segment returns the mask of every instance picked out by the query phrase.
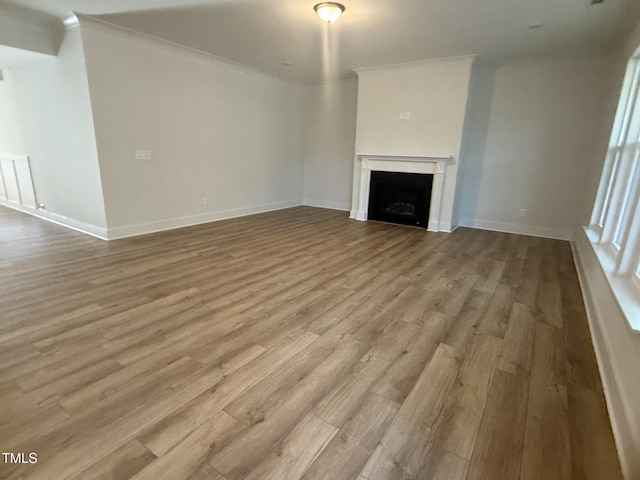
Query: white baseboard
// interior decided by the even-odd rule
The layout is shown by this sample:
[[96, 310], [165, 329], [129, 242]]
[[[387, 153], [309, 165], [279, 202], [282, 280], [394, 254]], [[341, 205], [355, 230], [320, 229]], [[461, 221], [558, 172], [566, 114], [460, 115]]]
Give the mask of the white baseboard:
[[83, 222], [48, 211], [33, 208], [0, 199], [0, 205], [37, 217], [62, 226], [90, 235], [103, 240], [107, 240], [107, 229]]
[[624, 478], [628, 480], [640, 480], [640, 433], [637, 428], [640, 424], [640, 404], [630, 381], [635, 378], [640, 360], [640, 337], [629, 328], [623, 314], [619, 309], [595, 254], [583, 231], [572, 246], [576, 268], [583, 294], [590, 330], [606, 400], [609, 415]]
[[509, 233], [548, 238], [563, 240], [572, 240], [572, 230], [564, 229], [556, 229], [552, 228], [517, 224], [479, 219], [461, 219], [459, 226]]
[[287, 201], [215, 212], [199, 215], [175, 218], [140, 224], [109, 228], [107, 232], [107, 239], [112, 240], [142, 235], [191, 226], [255, 214], [284, 209], [302, 205], [302, 201], [299, 199]]
[[459, 226], [455, 225], [456, 226], [452, 225], [453, 224], [449, 222], [440, 222], [440, 226], [439, 231], [441, 232], [448, 233], [452, 233]]
[[305, 198], [303, 204], [306, 206], [310, 206], [329, 209], [341, 211], [350, 211], [350, 207], [351, 207], [349, 203], [337, 202], [314, 199]]

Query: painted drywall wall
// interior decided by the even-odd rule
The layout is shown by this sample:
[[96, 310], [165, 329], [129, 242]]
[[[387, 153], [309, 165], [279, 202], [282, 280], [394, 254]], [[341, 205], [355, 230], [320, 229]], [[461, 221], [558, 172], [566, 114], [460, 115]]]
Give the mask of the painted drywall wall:
[[[553, 60], [522, 62], [496, 67], [482, 67], [476, 72], [468, 154], [464, 160], [465, 168], [462, 187], [461, 222], [469, 226], [560, 238], [570, 238], [578, 225], [597, 136], [605, 106], [612, 62], [609, 57], [572, 60]], [[520, 209], [526, 210], [525, 216], [520, 216]]]
[[[302, 104], [301, 88], [268, 75], [114, 27], [82, 18], [81, 23], [105, 199], [110, 238], [171, 228], [294, 205], [302, 204], [302, 149], [301, 144]], [[150, 150], [152, 158], [148, 161], [134, 159], [136, 150]]]
[[7, 5], [0, 5], [0, 45], [20, 49], [51, 55], [56, 55], [63, 33], [61, 27], [57, 28], [53, 22], [35, 22], [31, 19], [27, 18], [24, 13], [17, 13], [14, 7], [7, 11]]
[[[640, 385], [640, 378], [637, 367], [640, 363], [640, 334], [632, 331], [611, 289], [593, 248], [583, 230], [578, 230], [575, 246], [585, 300], [588, 310], [592, 336], [595, 347], [617, 446], [626, 480], [640, 480]], [[582, 225], [588, 224], [610, 137], [627, 63], [630, 57], [640, 46], [640, 23], [617, 56], [612, 69], [613, 77], [610, 83], [606, 113], [602, 118], [595, 156], [587, 173], [589, 181], [581, 216]]]
[[[459, 151], [473, 56], [401, 65], [359, 70], [359, 84], [356, 141], [356, 149], [358, 153], [382, 155], [435, 156], [457, 155]], [[410, 119], [400, 119], [401, 112], [410, 112]]]
[[356, 112], [358, 82], [354, 80], [349, 82], [332, 83], [303, 87], [303, 147], [304, 169], [304, 203], [308, 205], [349, 211], [351, 200], [352, 174], [355, 145]]
[[71, 29], [66, 32], [57, 57], [43, 55], [41, 59], [28, 62], [16, 68], [3, 71], [4, 79], [0, 84], [0, 152], [29, 155], [37, 199], [47, 207], [41, 215], [99, 235], [105, 232], [106, 222], [90, 101], [81, 38], [79, 29]]
[[484, 78], [478, 75], [478, 66], [476, 62], [473, 67], [470, 75], [466, 105], [459, 156], [457, 163], [458, 169], [454, 202], [453, 201], [452, 225], [459, 226], [461, 217], [463, 190], [466, 187], [464, 179], [468, 173], [468, 166], [469, 158], [477, 146], [472, 144], [472, 131], [476, 128], [474, 124], [474, 120], [478, 120], [478, 115], [473, 113], [479, 108], [483, 108], [487, 103], [485, 98], [486, 94], [486, 88], [482, 81]]
[[624, 44], [613, 58], [610, 70], [610, 79], [605, 98], [606, 105], [604, 114], [600, 123], [600, 128], [596, 137], [596, 146], [588, 172], [588, 178], [583, 207], [581, 222], [578, 228], [581, 232], [583, 225], [589, 225], [593, 206], [595, 200], [605, 158], [609, 147], [610, 139], [625, 75], [630, 57], [640, 50], [640, 24], [638, 24]]
[[[356, 133], [356, 154], [431, 157], [453, 157], [453, 161], [446, 167], [440, 218], [441, 229], [446, 230], [455, 228], [454, 202], [465, 118], [474, 57], [459, 57], [446, 59], [358, 70], [359, 80]], [[353, 198], [357, 198], [359, 187], [359, 179], [353, 179]], [[401, 114], [408, 114], [410, 118], [401, 118]]]
[[20, 111], [17, 95], [12, 94], [16, 87], [16, 83], [13, 70], [4, 69], [3, 72], [3, 79], [0, 83], [0, 152], [10, 153], [20, 151], [23, 147], [23, 126], [14, 115]]
[[611, 131], [616, 114], [618, 103], [628, 59], [618, 55], [613, 57], [610, 64], [608, 84], [603, 99], [604, 107], [599, 123], [599, 127], [593, 139], [595, 146], [592, 154], [586, 160], [585, 166], [586, 178], [584, 184], [584, 191], [581, 203], [582, 207], [574, 236], [576, 238], [583, 233], [583, 226], [590, 223], [592, 211], [600, 180], [603, 163], [608, 150]]

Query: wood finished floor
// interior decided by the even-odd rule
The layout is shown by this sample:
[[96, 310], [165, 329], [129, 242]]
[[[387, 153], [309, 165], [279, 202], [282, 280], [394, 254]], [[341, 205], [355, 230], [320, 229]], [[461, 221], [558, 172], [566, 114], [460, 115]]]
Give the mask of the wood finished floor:
[[286, 479], [615, 480], [621, 476], [569, 243], [465, 228], [448, 235], [392, 225], [351, 221], [341, 212], [303, 207], [108, 243], [0, 207], [0, 449], [4, 452], [37, 452], [38, 464], [0, 464], [0, 477], [13, 479], [224, 480]]

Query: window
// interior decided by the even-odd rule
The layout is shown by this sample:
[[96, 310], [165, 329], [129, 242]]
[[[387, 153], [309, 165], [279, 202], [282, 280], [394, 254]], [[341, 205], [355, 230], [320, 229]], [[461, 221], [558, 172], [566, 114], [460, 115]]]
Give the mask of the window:
[[[631, 310], [636, 317], [640, 303], [640, 51], [629, 61], [603, 171], [591, 219], [590, 238], [595, 245], [600, 260], [608, 274], [616, 296], [633, 299], [636, 304]], [[640, 329], [640, 318], [634, 318], [628, 318], [633, 328]]]

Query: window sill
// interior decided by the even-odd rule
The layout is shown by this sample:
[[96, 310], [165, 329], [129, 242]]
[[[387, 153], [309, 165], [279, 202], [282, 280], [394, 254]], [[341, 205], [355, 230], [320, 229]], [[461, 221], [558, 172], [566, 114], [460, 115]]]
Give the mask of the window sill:
[[630, 327], [635, 333], [640, 334], [640, 290], [638, 282], [635, 275], [631, 277], [624, 277], [615, 273], [616, 260], [613, 250], [607, 245], [597, 243], [598, 235], [594, 228], [585, 227], [585, 232], [603, 271], [615, 298], [625, 316]]

